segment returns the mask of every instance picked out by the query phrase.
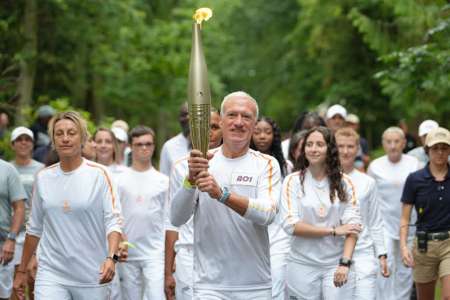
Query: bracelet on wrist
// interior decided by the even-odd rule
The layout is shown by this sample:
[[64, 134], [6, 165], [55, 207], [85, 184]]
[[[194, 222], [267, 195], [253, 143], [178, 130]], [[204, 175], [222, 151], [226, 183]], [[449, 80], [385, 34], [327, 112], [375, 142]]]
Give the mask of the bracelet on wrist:
[[334, 226], [333, 225], [331, 234], [334, 238], [336, 235], [336, 227]]
[[187, 176], [184, 178], [183, 185], [184, 188], [189, 190], [194, 188], [196, 187], [194, 183], [193, 185], [189, 180]]
[[17, 269], [16, 272], [18, 273], [22, 273], [26, 274], [28, 272], [21, 270]]
[[383, 258], [387, 259], [387, 254], [386, 253], [385, 254], [381, 254], [377, 257], [380, 259]]
[[227, 203], [226, 202], [229, 198], [231, 194], [227, 187], [223, 187], [221, 191], [221, 195], [217, 200], [223, 204]]

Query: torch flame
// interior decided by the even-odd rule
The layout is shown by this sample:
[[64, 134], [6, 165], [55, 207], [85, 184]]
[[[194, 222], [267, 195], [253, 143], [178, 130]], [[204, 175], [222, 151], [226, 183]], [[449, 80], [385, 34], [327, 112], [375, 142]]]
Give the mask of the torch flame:
[[209, 8], [204, 7], [196, 10], [194, 16], [193, 14], [193, 19], [198, 23], [196, 24], [200, 24], [204, 21], [208, 21], [212, 16], [212, 10]]

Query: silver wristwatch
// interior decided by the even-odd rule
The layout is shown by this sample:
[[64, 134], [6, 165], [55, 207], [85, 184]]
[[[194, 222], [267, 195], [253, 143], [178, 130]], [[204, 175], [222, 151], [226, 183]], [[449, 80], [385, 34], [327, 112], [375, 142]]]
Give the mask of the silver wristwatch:
[[9, 240], [16, 241], [16, 238], [17, 234], [13, 232], [9, 232], [7, 235], [7, 239]]

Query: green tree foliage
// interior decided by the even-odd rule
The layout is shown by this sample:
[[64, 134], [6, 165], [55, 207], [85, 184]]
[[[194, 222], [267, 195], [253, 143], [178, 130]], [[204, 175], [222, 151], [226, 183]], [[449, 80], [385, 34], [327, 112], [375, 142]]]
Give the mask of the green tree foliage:
[[176, 117], [179, 106], [186, 99], [188, 70], [191, 42], [192, 15], [196, 7], [207, 6], [214, 10], [214, 17], [204, 24], [203, 36], [214, 105], [218, 105], [225, 94], [235, 90], [246, 90], [259, 101], [262, 113], [274, 117], [286, 132], [301, 111], [316, 109], [321, 104], [341, 103], [362, 119], [363, 134], [375, 143], [382, 129], [404, 117], [414, 123], [426, 118], [435, 118], [444, 124], [449, 111], [449, 49], [448, 8], [445, 0], [394, 0], [287, 0], [283, 1], [243, 0], [186, 1], [172, 0], [105, 0], [101, 1], [53, 0], [37, 1], [37, 55], [27, 54], [25, 24], [26, 1], [0, 1], [0, 109], [8, 111], [12, 115], [24, 108], [18, 107], [18, 82], [23, 61], [33, 63], [35, 73], [32, 105], [36, 106], [52, 99], [67, 98], [71, 106], [90, 112], [96, 125], [114, 118], [122, 118], [134, 125], [142, 123], [156, 128], [159, 143], [179, 130]]

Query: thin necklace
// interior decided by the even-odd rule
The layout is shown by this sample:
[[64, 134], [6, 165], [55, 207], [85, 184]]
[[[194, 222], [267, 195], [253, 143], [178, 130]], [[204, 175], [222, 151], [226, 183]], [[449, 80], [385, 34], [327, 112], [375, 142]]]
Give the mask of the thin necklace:
[[323, 201], [322, 202], [322, 197], [320, 196], [318, 192], [319, 192], [323, 195], [325, 191], [326, 187], [326, 178], [321, 181], [316, 181], [312, 176], [313, 182], [313, 190], [318, 201], [319, 201], [320, 205], [320, 206], [316, 212], [319, 217], [323, 219], [328, 215], [328, 210], [326, 209], [327, 203]]

